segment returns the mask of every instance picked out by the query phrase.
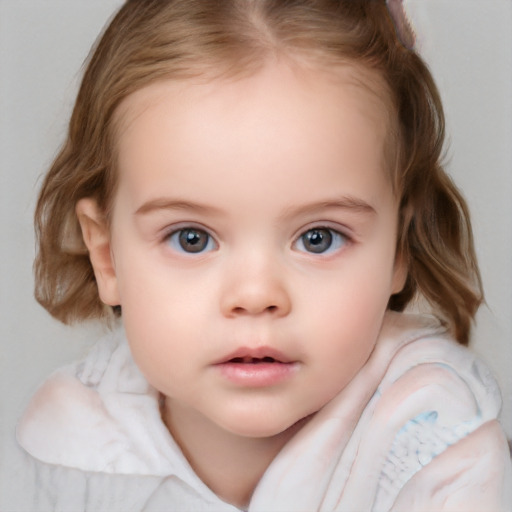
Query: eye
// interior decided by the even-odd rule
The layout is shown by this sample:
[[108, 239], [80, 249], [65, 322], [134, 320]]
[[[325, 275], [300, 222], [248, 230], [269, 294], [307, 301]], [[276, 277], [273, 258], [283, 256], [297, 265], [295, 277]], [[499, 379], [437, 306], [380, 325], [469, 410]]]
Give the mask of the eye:
[[315, 254], [322, 254], [334, 252], [348, 243], [348, 237], [332, 229], [323, 227], [317, 227], [309, 230], [303, 233], [296, 241], [295, 246], [297, 250]]
[[183, 228], [172, 233], [166, 238], [166, 242], [171, 246], [171, 248], [179, 252], [183, 252], [192, 254], [196, 254], [208, 251], [214, 250], [216, 245], [212, 237], [204, 230], [196, 228]]

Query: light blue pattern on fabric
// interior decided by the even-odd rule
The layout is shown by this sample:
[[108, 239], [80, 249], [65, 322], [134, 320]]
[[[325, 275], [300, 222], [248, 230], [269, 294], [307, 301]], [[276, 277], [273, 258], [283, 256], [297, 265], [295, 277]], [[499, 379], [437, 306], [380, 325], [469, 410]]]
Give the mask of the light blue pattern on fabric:
[[480, 415], [476, 416], [471, 420], [452, 426], [444, 426], [438, 423], [438, 412], [433, 410], [423, 412], [407, 422], [398, 432], [392, 444], [381, 473], [380, 486], [376, 501], [387, 502], [391, 505], [398, 492], [411, 477], [434, 458], [474, 430], [481, 421]]

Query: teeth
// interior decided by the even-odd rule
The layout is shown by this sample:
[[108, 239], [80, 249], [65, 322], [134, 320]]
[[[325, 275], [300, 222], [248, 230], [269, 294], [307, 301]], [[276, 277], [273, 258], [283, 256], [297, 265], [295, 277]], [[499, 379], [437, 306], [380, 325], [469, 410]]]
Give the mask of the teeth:
[[248, 356], [244, 357], [240, 357], [234, 358], [230, 361], [234, 363], [245, 364], [253, 364], [268, 363], [272, 363], [276, 362], [274, 358], [270, 357], [259, 358], [255, 358]]

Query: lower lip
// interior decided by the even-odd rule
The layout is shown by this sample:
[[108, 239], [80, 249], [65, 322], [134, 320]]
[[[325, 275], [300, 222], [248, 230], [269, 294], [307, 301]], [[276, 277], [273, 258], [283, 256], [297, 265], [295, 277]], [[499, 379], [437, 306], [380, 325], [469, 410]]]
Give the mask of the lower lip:
[[297, 369], [298, 363], [258, 363], [258, 364], [226, 362], [216, 365], [222, 376], [236, 385], [248, 387], [265, 387], [275, 385], [280, 383], [291, 377]]

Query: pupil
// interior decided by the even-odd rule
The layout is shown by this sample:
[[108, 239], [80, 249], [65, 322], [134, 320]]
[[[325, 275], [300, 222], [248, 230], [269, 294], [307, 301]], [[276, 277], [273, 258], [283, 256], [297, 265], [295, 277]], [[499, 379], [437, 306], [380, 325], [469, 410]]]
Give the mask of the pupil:
[[180, 233], [179, 237], [179, 241], [181, 246], [184, 250], [188, 252], [195, 253], [200, 252], [205, 249], [208, 241], [208, 236], [206, 233], [196, 230], [184, 230]]
[[303, 242], [306, 249], [311, 252], [316, 253], [321, 253], [326, 251], [331, 246], [332, 242], [332, 235], [329, 230], [325, 229], [316, 229], [307, 232], [303, 237]]

